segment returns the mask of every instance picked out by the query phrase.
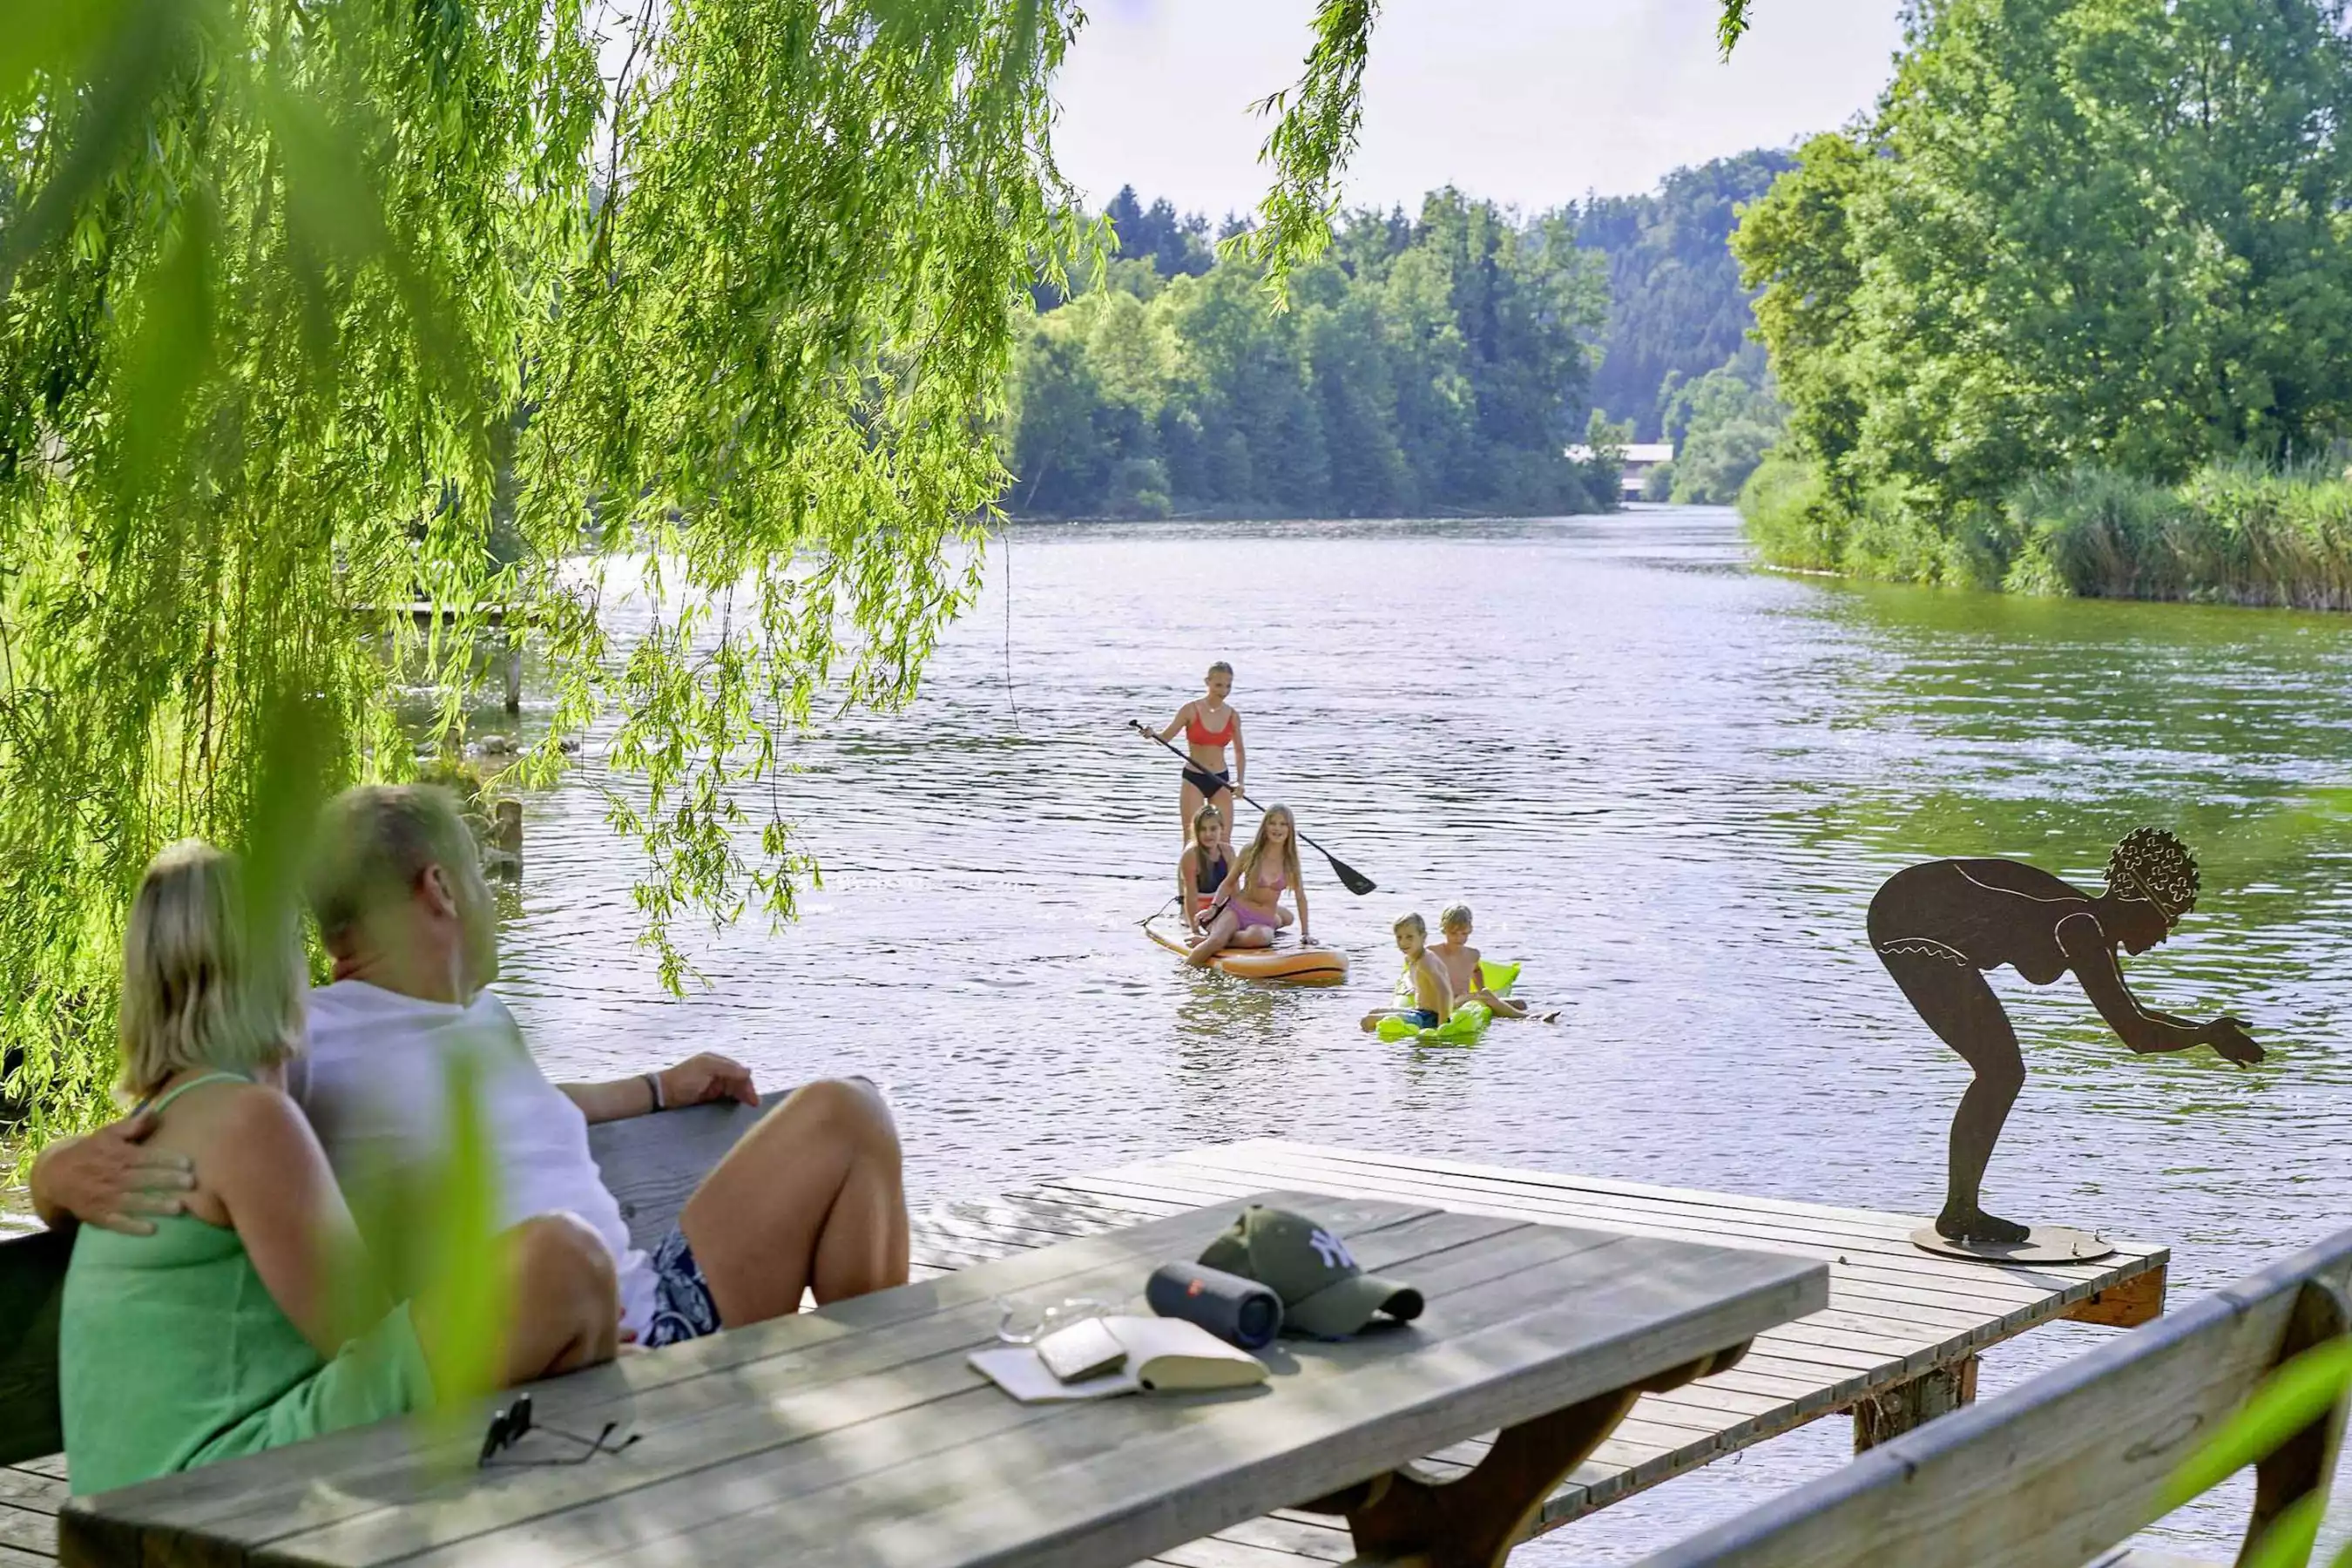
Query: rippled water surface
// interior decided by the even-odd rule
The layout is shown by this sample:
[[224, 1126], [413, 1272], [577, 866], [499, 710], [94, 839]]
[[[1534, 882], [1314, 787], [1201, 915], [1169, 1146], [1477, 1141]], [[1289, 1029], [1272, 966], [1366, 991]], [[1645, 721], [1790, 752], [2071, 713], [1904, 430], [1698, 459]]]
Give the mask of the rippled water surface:
[[[1987, 1184], [2000, 1213], [2094, 1226], [2172, 1244], [2176, 1302], [2352, 1220], [2352, 1068], [2341, 1004], [2352, 965], [2352, 835], [2324, 793], [2352, 784], [2352, 627], [2340, 618], [2178, 606], [2042, 602], [1825, 584], [1749, 570], [1726, 511], [1650, 510], [1614, 519], [1532, 522], [1099, 526], [1017, 530], [992, 561], [988, 593], [946, 639], [910, 711], [844, 720], [799, 747], [784, 803], [825, 879], [782, 932], [753, 923], [694, 943], [704, 985], [668, 1000], [633, 939], [632, 863], [603, 828], [593, 769], [529, 805], [528, 871], [505, 933], [509, 989], [543, 1059], [562, 1075], [612, 1074], [707, 1047], [740, 1055], [772, 1083], [856, 1069], [893, 1085], [917, 1199], [989, 1191], [1213, 1141], [1270, 1134], [1920, 1213], [1940, 1203], [1945, 1126], [1968, 1075], [1909, 1013], [1862, 936], [1870, 891], [1908, 861], [1950, 854], [2015, 855], [2095, 886], [2108, 845], [2141, 822], [2174, 826], [2202, 857], [2207, 893], [2178, 938], [2128, 968], [2153, 1005], [2248, 1017], [2273, 1060], [2243, 1073], [2212, 1057], [2132, 1058], [2074, 993], [1995, 978], [2023, 1035], [2030, 1077]], [[1282, 993], [1188, 973], [1137, 929], [1170, 890], [1180, 840], [1174, 763], [1121, 728], [1131, 716], [1164, 723], [1213, 658], [1235, 663], [1255, 789], [1381, 885], [1359, 900], [1308, 861], [1315, 931], [1354, 955], [1355, 984], [1338, 992]], [[1562, 1026], [1497, 1025], [1475, 1050], [1421, 1051], [1370, 1041], [1354, 1025], [1391, 978], [1391, 917], [1470, 901], [1486, 951], [1527, 962], [1521, 988], [1566, 1007]], [[1601, 1514], [1526, 1552], [1528, 1563], [1615, 1562], [1843, 1459], [1846, 1424], [1832, 1420]], [[2101, 1331], [2061, 1325], [1987, 1357], [1988, 1393], [2098, 1341]], [[2228, 1557], [2244, 1490], [2171, 1521], [2170, 1539]]]

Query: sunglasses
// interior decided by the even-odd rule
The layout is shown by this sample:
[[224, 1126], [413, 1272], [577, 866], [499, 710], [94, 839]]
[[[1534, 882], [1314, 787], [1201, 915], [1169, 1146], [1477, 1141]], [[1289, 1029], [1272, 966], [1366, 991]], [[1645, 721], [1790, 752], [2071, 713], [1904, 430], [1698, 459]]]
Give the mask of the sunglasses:
[[[478, 1468], [488, 1468], [506, 1451], [514, 1447], [534, 1426], [530, 1394], [519, 1394], [510, 1405], [498, 1410], [491, 1417], [478, 1460]], [[594, 1439], [543, 1426], [535, 1429], [581, 1446], [582, 1451], [567, 1458], [530, 1459], [506, 1458], [499, 1461], [512, 1466], [556, 1466], [583, 1463], [600, 1453], [617, 1454], [637, 1442], [639, 1434], [632, 1434], [617, 1444], [606, 1445], [619, 1423], [608, 1421]]]

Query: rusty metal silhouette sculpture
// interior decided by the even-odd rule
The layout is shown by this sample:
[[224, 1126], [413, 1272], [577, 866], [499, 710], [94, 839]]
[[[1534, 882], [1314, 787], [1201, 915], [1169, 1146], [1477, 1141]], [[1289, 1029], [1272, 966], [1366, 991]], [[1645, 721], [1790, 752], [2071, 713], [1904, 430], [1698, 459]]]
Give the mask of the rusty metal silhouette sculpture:
[[2187, 847], [2168, 832], [2144, 826], [2127, 835], [2110, 854], [2105, 891], [2092, 896], [2034, 867], [2009, 859], [1945, 859], [1907, 868], [1882, 885], [1868, 909], [1868, 933], [1879, 957], [1925, 1023], [1975, 1071], [1950, 1127], [1947, 1201], [1932, 1229], [1913, 1237], [1922, 1247], [1968, 1255], [2016, 1258], [2042, 1234], [1985, 1212], [1979, 1195], [1984, 1171], [2024, 1079], [2016, 1033], [1984, 973], [2009, 964], [2032, 984], [2049, 985], [2071, 972], [2116, 1037], [2137, 1054], [2175, 1052], [2204, 1044], [2242, 1067], [2264, 1057], [2241, 1020], [2228, 1016], [2202, 1023], [2146, 1008], [2130, 994], [2117, 961], [2117, 949], [2135, 956], [2163, 942], [2194, 905], [2200, 886], [2198, 868]]

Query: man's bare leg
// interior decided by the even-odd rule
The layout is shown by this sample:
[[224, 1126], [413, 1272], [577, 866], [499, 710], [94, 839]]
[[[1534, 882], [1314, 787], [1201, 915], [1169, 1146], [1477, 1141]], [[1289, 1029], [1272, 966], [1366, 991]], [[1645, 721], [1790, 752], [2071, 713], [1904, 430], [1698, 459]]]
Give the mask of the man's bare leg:
[[[551, 1213], [525, 1220], [497, 1238], [506, 1281], [507, 1321], [493, 1374], [500, 1387], [511, 1386], [614, 1359], [619, 1332], [619, 1304], [614, 1262], [597, 1231], [573, 1215]], [[440, 1354], [448, 1339], [449, 1322], [442, 1316], [455, 1306], [428, 1299], [413, 1306], [412, 1316], [429, 1357]], [[433, 1365], [436, 1384], [450, 1398], [480, 1392], [447, 1381], [455, 1373], [446, 1364]]]
[[679, 1222], [725, 1326], [738, 1326], [798, 1311], [804, 1287], [823, 1304], [907, 1282], [909, 1243], [898, 1138], [889, 1111], [876, 1089], [862, 1082], [826, 1080], [805, 1085], [761, 1119], [717, 1165], [683, 1209]]

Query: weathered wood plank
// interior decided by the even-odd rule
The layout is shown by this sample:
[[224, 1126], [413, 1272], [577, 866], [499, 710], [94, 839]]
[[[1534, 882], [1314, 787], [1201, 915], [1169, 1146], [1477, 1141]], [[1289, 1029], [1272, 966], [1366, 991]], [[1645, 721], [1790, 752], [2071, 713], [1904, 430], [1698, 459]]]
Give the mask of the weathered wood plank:
[[649, 1251], [664, 1238], [684, 1204], [712, 1168], [766, 1110], [782, 1102], [789, 1090], [765, 1095], [759, 1110], [730, 1102], [594, 1124], [589, 1130], [591, 1152], [609, 1190], [618, 1200], [634, 1245]]
[[[1643, 1208], [1585, 1200], [1558, 1186], [1531, 1192], [1463, 1179], [1385, 1173], [1370, 1180], [1319, 1161], [1281, 1157], [1246, 1144], [1242, 1149], [1261, 1151], [1248, 1158], [1223, 1148], [1196, 1152], [1112, 1173], [1122, 1177], [1209, 1170], [1243, 1182], [1279, 1179], [1339, 1191], [1365, 1190], [1410, 1191], [1448, 1206], [1527, 1214], [1554, 1223], [1585, 1224], [1726, 1245], [1752, 1245], [1791, 1255], [1822, 1257], [1840, 1264], [1840, 1282], [1887, 1300], [1948, 1300], [1958, 1305], [2033, 1306], [2043, 1311], [2053, 1289], [2070, 1303], [2100, 1293], [2118, 1294], [2130, 1278], [2162, 1268], [2161, 1250], [2124, 1246], [2116, 1258], [2093, 1264], [2042, 1269], [1992, 1268], [1926, 1255], [1907, 1241], [1908, 1220], [1886, 1215], [1881, 1236], [1824, 1231], [1756, 1218], [1754, 1209], [1705, 1211], [1680, 1203]], [[2151, 1304], [2160, 1309], [2160, 1282]], [[2149, 1302], [2134, 1303], [2145, 1314]]]
[[[1586, 1379], [1635, 1377], [1690, 1360], [1731, 1326], [1711, 1308], [1669, 1327], [1655, 1310], [1661, 1295], [1699, 1285], [1654, 1244], [1626, 1238], [1445, 1300], [1489, 1322], [1438, 1341], [1451, 1367], [1496, 1374], [1431, 1384], [1415, 1357], [1384, 1354], [1374, 1342], [1300, 1348], [1278, 1399], [1202, 1405], [1175, 1425], [1130, 1402], [1106, 1402], [1036, 1426], [1033, 1437], [1007, 1453], [966, 1441], [930, 1454], [919, 1468], [877, 1479], [880, 1490], [833, 1487], [782, 1510], [766, 1500], [752, 1516], [696, 1529], [680, 1550], [713, 1568], [774, 1561], [779, 1552], [803, 1565], [927, 1562], [1117, 1563], [1127, 1547], [1174, 1544], [1290, 1497], [1318, 1495], [1444, 1441], [1449, 1429], [1511, 1423], [1597, 1393]], [[944, 1487], [957, 1497], [950, 1533], [907, 1505]], [[606, 1542], [603, 1554], [634, 1552], [635, 1542]], [[1601, 1259], [1614, 1267], [1598, 1279], [1586, 1271]], [[926, 1423], [947, 1416], [951, 1400], [926, 1415]], [[1716, 1254], [1706, 1268], [1728, 1269], [1727, 1254]], [[1605, 1352], [1607, 1373], [1581, 1363]]]
[[2153, 1321], [2163, 1312], [2168, 1281], [2168, 1268], [2160, 1266], [2122, 1282], [2095, 1291], [2071, 1305], [2063, 1315], [2070, 1320], [2102, 1326], [2133, 1328]]
[[[1407, 1342], [1428, 1347], [1400, 1355], [1378, 1340], [1297, 1349], [1283, 1368], [1282, 1401], [1188, 1401], [1179, 1423], [1147, 1400], [1051, 1413], [1013, 1405], [977, 1381], [954, 1352], [903, 1371], [889, 1384], [934, 1374], [937, 1393], [895, 1413], [843, 1407], [850, 1385], [808, 1389], [790, 1374], [677, 1431], [705, 1460], [712, 1434], [732, 1418], [764, 1417], [772, 1433], [730, 1458], [643, 1486], [639, 1470], [689, 1445], [666, 1443], [659, 1426], [595, 1480], [628, 1476], [626, 1506], [599, 1506], [596, 1493], [566, 1491], [593, 1478], [545, 1471], [500, 1477], [446, 1501], [362, 1515], [294, 1537], [271, 1529], [268, 1549], [278, 1560], [359, 1563], [407, 1559], [581, 1561], [614, 1552], [716, 1563], [790, 1559], [813, 1564], [847, 1550], [875, 1561], [979, 1561], [992, 1542], [1056, 1543], [1036, 1561], [1123, 1562], [1295, 1496], [1320, 1494], [1477, 1426], [1507, 1424], [1586, 1396], [1580, 1380], [1629, 1377], [1686, 1361], [1728, 1331], [1738, 1340], [1822, 1293], [1819, 1269], [1762, 1256], [1515, 1226], [1476, 1243], [1441, 1237], [1437, 1222], [1509, 1225], [1488, 1218], [1431, 1215], [1403, 1272], [1442, 1302]], [[941, 1542], [920, 1520], [943, 1488], [959, 1486], [956, 1552], [926, 1558]], [[1036, 1261], [1034, 1254], [939, 1283], [987, 1289], [991, 1274]], [[966, 1327], [964, 1344], [988, 1342], [993, 1321]], [[1019, 1488], [986, 1485], [1005, 1466], [1022, 1473]], [[1057, 1510], [1061, 1522], [1041, 1531], [1036, 1510]], [[1514, 1264], [1497, 1274], [1491, 1259], [1516, 1248]], [[1213, 1233], [1224, 1220], [1214, 1211], [1195, 1220]], [[373, 1490], [383, 1499], [394, 1478], [378, 1473]], [[499, 1505], [523, 1515], [499, 1526]], [[766, 1369], [740, 1366], [729, 1384]]]
[[[816, 1417], [838, 1417], [835, 1386], [874, 1373], [936, 1362], [949, 1388], [970, 1388], [979, 1377], [961, 1363], [965, 1351], [993, 1340], [1002, 1296], [1090, 1294], [1129, 1283], [1163, 1257], [1199, 1250], [1223, 1223], [1217, 1215], [1182, 1215], [942, 1277], [919, 1289], [888, 1292], [639, 1356], [540, 1385], [533, 1395], [542, 1423], [579, 1431], [620, 1419], [643, 1436], [630, 1461], [641, 1481], [684, 1474], [770, 1445], [775, 1422], [803, 1408]], [[399, 1428], [370, 1428], [305, 1444], [299, 1464], [269, 1458], [235, 1462], [152, 1482], [112, 1508], [119, 1517], [271, 1541], [396, 1509], [404, 1500], [373, 1484], [391, 1468], [405, 1473], [413, 1457]], [[1480, 1216], [1448, 1216], [1414, 1205], [1344, 1200], [1328, 1204], [1321, 1216], [1349, 1238], [1366, 1266], [1465, 1237], [1507, 1234], [1527, 1227]], [[858, 1408], [877, 1415], [891, 1406], [876, 1389]], [[674, 1447], [656, 1447], [654, 1435], [674, 1429], [684, 1435]], [[463, 1447], [452, 1445], [423, 1451], [426, 1463]], [[919, 1335], [860, 1333], [912, 1325]], [[901, 1404], [921, 1402], [920, 1387], [896, 1395]]]
[[[638, 1419], [639, 1450], [653, 1449], [637, 1470], [627, 1512], [635, 1540], [653, 1542], [703, 1527], [740, 1498], [747, 1508], [769, 1508], [794, 1484], [826, 1487], [859, 1473], [841, 1443], [810, 1440], [856, 1417], [863, 1446], [856, 1450], [882, 1469], [967, 1440], [1019, 1445], [1021, 1433], [1067, 1413], [1006, 1401], [963, 1362], [964, 1352], [993, 1342], [993, 1310], [961, 1322], [948, 1350], [898, 1367], [894, 1388], [858, 1387], [869, 1404], [852, 1405], [853, 1393], [791, 1378], [763, 1380], [764, 1407], [736, 1407], [682, 1434], [690, 1440], [662, 1449], [662, 1431]], [[569, 1538], [566, 1510], [586, 1517], [604, 1492], [603, 1480], [587, 1475], [554, 1478], [499, 1495], [478, 1494], [427, 1513], [380, 1511], [335, 1529], [272, 1539], [272, 1549], [314, 1562], [366, 1563], [454, 1544], [460, 1558], [486, 1541], [500, 1552], [529, 1551], [544, 1563], [549, 1535]], [[1368, 1267], [1411, 1267], [1447, 1289], [1486, 1288], [1497, 1272], [1594, 1249], [1591, 1239], [1528, 1227], [1485, 1237], [1505, 1244], [1469, 1255], [1457, 1243], [1470, 1234], [1454, 1216], [1438, 1215], [1414, 1225], [1349, 1238]], [[1131, 1282], [1133, 1264], [1108, 1273]]]
[[22, 1508], [54, 1514], [68, 1494], [64, 1479], [29, 1468], [0, 1467], [0, 1501]]
[[1733, 1207], [1697, 1202], [1714, 1194], [1661, 1190], [1672, 1197], [1597, 1197], [1560, 1184], [1531, 1189], [1525, 1183], [1498, 1183], [1434, 1172], [1409, 1173], [1393, 1168], [1367, 1178], [1344, 1163], [1296, 1155], [1276, 1145], [1256, 1143], [1192, 1151], [1112, 1173], [1135, 1177], [1150, 1173], [1214, 1172], [1260, 1184], [1270, 1179], [1312, 1186], [1339, 1181], [1331, 1190], [1410, 1191], [1457, 1209], [1495, 1203], [1515, 1212], [1557, 1215], [1556, 1223], [1588, 1224], [1725, 1245], [1748, 1245], [1793, 1255], [1832, 1258], [1859, 1277], [1884, 1276], [1887, 1283], [1932, 1281], [1942, 1296], [2015, 1303], [2064, 1289], [2070, 1298], [2088, 1294], [2097, 1279], [2128, 1275], [2158, 1250], [2124, 1244], [2114, 1259], [2045, 1268], [1991, 1268], [1924, 1253], [1907, 1240], [1914, 1220], [1882, 1214], [1871, 1227], [1835, 1225], [1799, 1205], [1773, 1219], [1748, 1199]]
[[56, 1550], [58, 1521], [55, 1514], [0, 1503], [0, 1545], [37, 1555], [53, 1554]]
[[[2352, 1281], [2352, 1230], [2039, 1376], [2002, 1398], [1957, 1413], [1871, 1450], [1841, 1470], [1644, 1560], [1641, 1568], [1851, 1568], [1899, 1561], [1909, 1568], [2075, 1568], [2151, 1522], [2161, 1513], [2164, 1487], [2182, 1459], [2235, 1410], [2282, 1356], [2298, 1348], [2286, 1332], [2320, 1318], [2340, 1331], [2345, 1287]], [[2324, 1489], [2333, 1453], [2315, 1470]]]

